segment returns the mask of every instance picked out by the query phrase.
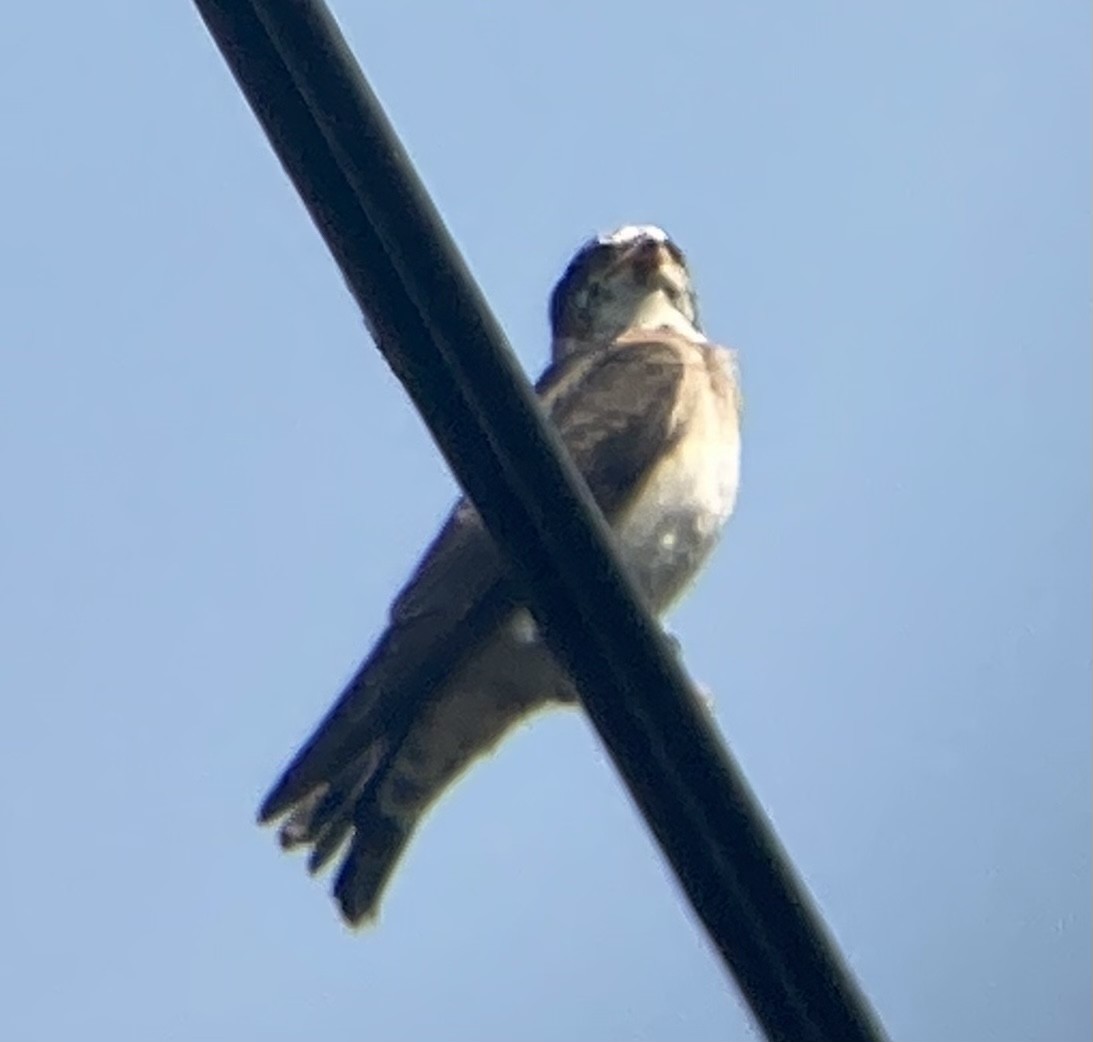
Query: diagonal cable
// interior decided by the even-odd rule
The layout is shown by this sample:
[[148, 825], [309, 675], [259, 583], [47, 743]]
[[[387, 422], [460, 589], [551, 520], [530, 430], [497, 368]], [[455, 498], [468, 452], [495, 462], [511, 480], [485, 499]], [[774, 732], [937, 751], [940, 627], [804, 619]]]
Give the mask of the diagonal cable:
[[195, 0], [201, 14], [332, 252], [387, 359], [420, 410], [443, 453], [511, 563], [546, 637], [578, 683], [586, 709], [711, 938], [731, 969], [768, 1038], [795, 1042], [881, 1039], [883, 1031], [846, 967], [739, 769], [721, 742], [659, 627], [644, 610], [614, 556], [606, 524], [534, 400], [532, 391], [325, 5], [312, 0]]

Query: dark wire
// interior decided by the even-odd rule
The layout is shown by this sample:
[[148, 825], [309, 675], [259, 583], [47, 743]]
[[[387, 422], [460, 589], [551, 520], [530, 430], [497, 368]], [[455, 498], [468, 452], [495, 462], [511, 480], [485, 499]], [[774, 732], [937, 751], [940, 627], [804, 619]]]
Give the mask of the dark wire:
[[576, 679], [588, 712], [694, 907], [768, 1037], [785, 1042], [863, 1042], [885, 1037], [738, 768], [727, 752], [664, 635], [642, 606], [615, 558], [605, 522], [534, 400], [533, 393], [324, 3], [306, 0], [194, 0], [199, 11], [333, 254], [389, 363], [408, 390], [452, 468], [504, 551], [551, 646]]

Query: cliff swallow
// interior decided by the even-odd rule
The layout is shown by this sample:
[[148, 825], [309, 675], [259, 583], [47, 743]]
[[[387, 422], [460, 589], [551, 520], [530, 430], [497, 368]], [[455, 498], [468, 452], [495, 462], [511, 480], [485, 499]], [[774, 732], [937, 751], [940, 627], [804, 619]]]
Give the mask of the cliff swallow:
[[[461, 499], [390, 610], [389, 625], [331, 710], [279, 779], [260, 809], [262, 824], [285, 818], [280, 834], [284, 848], [309, 847], [312, 872], [342, 856], [333, 893], [348, 924], [374, 917], [383, 891], [416, 826], [437, 799], [472, 762], [489, 752], [512, 727], [540, 708], [577, 703], [578, 694], [538, 633], [501, 556], [471, 502]], [[701, 331], [695, 294], [684, 256], [662, 229], [628, 225], [585, 244], [574, 257], [551, 295], [552, 361], [535, 390], [615, 534], [617, 549], [653, 613], [663, 615], [697, 575], [734, 507], [739, 475], [741, 402], [733, 353], [708, 341]]]

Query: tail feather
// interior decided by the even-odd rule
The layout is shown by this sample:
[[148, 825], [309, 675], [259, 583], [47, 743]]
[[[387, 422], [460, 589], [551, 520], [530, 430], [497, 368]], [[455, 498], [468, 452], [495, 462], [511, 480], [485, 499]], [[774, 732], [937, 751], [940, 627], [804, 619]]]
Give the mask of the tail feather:
[[377, 739], [362, 754], [352, 761], [336, 776], [331, 784], [322, 787], [322, 794], [314, 808], [310, 819], [311, 831], [310, 840], [316, 840], [328, 829], [350, 821], [355, 805], [368, 788], [376, 788], [389, 764], [390, 743], [388, 739]]
[[307, 864], [308, 872], [314, 875], [322, 871], [332, 859], [336, 857], [353, 828], [352, 813], [353, 805], [350, 804], [334, 819], [327, 824], [323, 831], [315, 840]]
[[414, 822], [396, 819], [383, 814], [373, 803], [359, 804], [354, 817], [355, 833], [348, 852], [338, 873], [333, 892], [346, 921], [354, 927], [374, 918], [383, 892], [413, 832]]
[[345, 768], [333, 782], [320, 784], [294, 806], [280, 832], [281, 846], [288, 851], [311, 844], [313, 848], [308, 861], [308, 869], [313, 874], [321, 870], [337, 853], [351, 829], [356, 806], [367, 800], [382, 774], [383, 750], [382, 743], [374, 743], [372, 747]]
[[[296, 806], [280, 831], [280, 842], [283, 850], [290, 851], [309, 845], [313, 846], [306, 865], [310, 874], [319, 873], [339, 851], [352, 828], [354, 808], [367, 781], [362, 778], [352, 790], [339, 792], [331, 787], [321, 786]], [[339, 799], [337, 809], [324, 815], [321, 821], [319, 815], [333, 791]]]
[[377, 802], [378, 788], [386, 774], [389, 761], [382, 743], [376, 743], [342, 771], [332, 782], [321, 784], [295, 803], [280, 831], [281, 846], [288, 851], [309, 845], [308, 870], [317, 873], [339, 854], [351, 838], [334, 886], [334, 895], [347, 922], [354, 927], [375, 916], [380, 897], [411, 836], [415, 822], [389, 816], [382, 811]]
[[279, 839], [282, 849], [291, 851], [311, 843], [313, 838], [312, 821], [316, 810], [327, 794], [328, 786], [323, 785], [317, 788], [293, 807], [288, 818], [279, 830]]

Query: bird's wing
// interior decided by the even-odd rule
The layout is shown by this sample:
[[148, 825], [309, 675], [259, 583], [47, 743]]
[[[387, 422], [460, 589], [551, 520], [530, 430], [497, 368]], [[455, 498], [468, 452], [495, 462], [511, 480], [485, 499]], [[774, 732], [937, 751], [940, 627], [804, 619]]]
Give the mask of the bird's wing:
[[[516, 605], [516, 593], [508, 579], [504, 561], [473, 506], [461, 500], [392, 607], [390, 625], [342, 695], [268, 795], [259, 814], [262, 821], [272, 820], [320, 787], [326, 786], [388, 736], [397, 742], [422, 702], [496, 627]], [[605, 347], [571, 354], [548, 369], [536, 389], [573, 459], [609, 521], [625, 508], [661, 454], [670, 450], [680, 428], [679, 396], [688, 362], [688, 343], [672, 333], [623, 337]]]
[[[396, 746], [416, 715], [419, 704], [491, 634], [514, 607], [501, 557], [476, 513], [466, 500], [459, 502], [406, 587], [395, 601], [388, 627], [328, 713], [265, 798], [258, 817], [263, 823], [273, 820], [320, 788], [328, 805], [336, 801], [339, 787], [354, 787], [361, 781], [359, 763], [378, 764]], [[304, 831], [309, 835], [315, 822], [305, 813]]]
[[[673, 332], [623, 336], [607, 347], [571, 354], [548, 368], [536, 385], [536, 393], [602, 512], [610, 521], [624, 508], [660, 455], [670, 449], [679, 430], [678, 397], [693, 346]], [[432, 615], [448, 615], [454, 597], [460, 590], [474, 600], [505, 571], [502, 557], [472, 505], [463, 499], [392, 606], [392, 622], [402, 622]]]
[[623, 334], [605, 349], [569, 357], [546, 373], [538, 388], [543, 402], [571, 457], [609, 523], [627, 508], [660, 458], [670, 452], [685, 429], [688, 407], [689, 371], [702, 364], [702, 356], [694, 343], [670, 330]]

